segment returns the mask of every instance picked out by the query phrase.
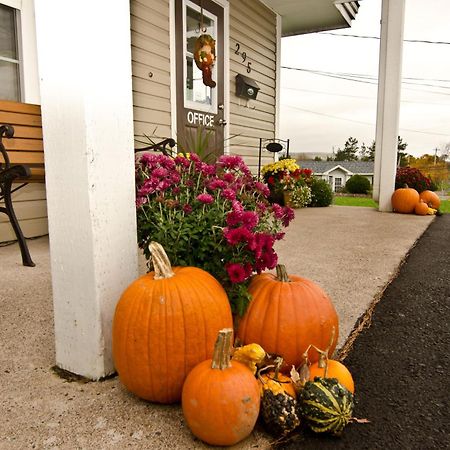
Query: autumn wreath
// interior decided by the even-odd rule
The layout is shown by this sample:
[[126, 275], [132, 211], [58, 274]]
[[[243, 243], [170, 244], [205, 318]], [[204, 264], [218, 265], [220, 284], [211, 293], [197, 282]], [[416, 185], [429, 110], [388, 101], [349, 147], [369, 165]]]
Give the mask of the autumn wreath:
[[207, 34], [203, 34], [196, 39], [194, 50], [194, 57], [197, 67], [202, 71], [202, 75], [203, 83], [207, 86], [213, 88], [216, 86], [216, 82], [212, 80], [212, 68], [214, 65], [216, 56], [215, 53], [215, 41], [211, 35]]

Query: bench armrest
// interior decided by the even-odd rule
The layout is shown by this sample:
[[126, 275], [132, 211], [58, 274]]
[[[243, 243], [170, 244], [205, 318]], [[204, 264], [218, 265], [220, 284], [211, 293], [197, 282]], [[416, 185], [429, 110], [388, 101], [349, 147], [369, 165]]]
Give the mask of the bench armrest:
[[9, 157], [3, 143], [3, 137], [10, 138], [14, 137], [14, 129], [11, 125], [7, 125], [5, 124], [0, 126], [0, 151], [3, 157], [4, 161], [4, 163], [0, 162], [0, 169], [1, 171], [2, 165], [6, 166], [2, 169], [7, 169], [10, 167], [10, 162]]

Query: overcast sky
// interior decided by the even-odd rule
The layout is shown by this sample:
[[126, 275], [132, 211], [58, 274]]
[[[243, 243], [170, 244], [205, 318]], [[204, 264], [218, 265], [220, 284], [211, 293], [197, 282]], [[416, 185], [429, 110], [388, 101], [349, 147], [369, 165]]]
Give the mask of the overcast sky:
[[[292, 152], [331, 152], [333, 148], [343, 147], [348, 136], [356, 137], [360, 143], [371, 144], [375, 137], [376, 107], [379, 48], [379, 40], [330, 35], [324, 32], [282, 39], [282, 66], [325, 72], [334, 77], [303, 71], [282, 69], [281, 112], [281, 137], [290, 139]], [[399, 131], [400, 136], [408, 143], [407, 152], [416, 156], [426, 153], [434, 153], [434, 148], [441, 148], [450, 141], [450, 45], [440, 44], [404, 42], [403, 51], [403, 76]], [[450, 0], [406, 0], [404, 39], [450, 42]], [[380, 36], [381, 0], [361, 0], [358, 14], [351, 28], [333, 31], [334, 35], [352, 34], [360, 36]], [[360, 80], [365, 82], [358, 82], [336, 78], [336, 75]]]

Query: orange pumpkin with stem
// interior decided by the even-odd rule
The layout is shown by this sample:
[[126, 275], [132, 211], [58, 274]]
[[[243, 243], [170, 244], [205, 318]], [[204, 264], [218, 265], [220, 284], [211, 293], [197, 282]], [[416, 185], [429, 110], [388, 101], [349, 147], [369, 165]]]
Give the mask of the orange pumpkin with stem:
[[233, 329], [224, 329], [219, 332], [212, 359], [202, 362], [191, 371], [185, 381], [182, 394], [182, 405], [183, 413], [187, 423], [193, 434], [210, 445], [232, 446], [248, 436], [252, 431], [258, 418], [260, 406], [260, 396], [258, 382], [248, 367], [239, 362], [231, 360], [232, 339]]
[[429, 190], [425, 190], [418, 195], [420, 195], [420, 199], [424, 202], [430, 207], [435, 209], [439, 209], [441, 201], [440, 200], [439, 196], [434, 192]]
[[415, 189], [409, 188], [406, 184], [404, 188], [396, 189], [392, 195], [391, 200], [392, 206], [394, 211], [400, 213], [408, 214], [414, 212], [415, 207], [419, 201], [419, 193]]
[[113, 353], [115, 365], [121, 381], [127, 389], [143, 399], [161, 403], [172, 403], [180, 400], [183, 382], [191, 369], [200, 362], [211, 357], [217, 333], [222, 328], [232, 326], [232, 314], [226, 293], [217, 280], [201, 269], [192, 267], [172, 267], [162, 246], [153, 241], [149, 246], [151, 254], [154, 270], [136, 280], [125, 290], [116, 307], [113, 324]]
[[[317, 285], [310, 280], [294, 275], [288, 275], [283, 264], [276, 267], [277, 275], [266, 273], [254, 276], [249, 287], [249, 291], [252, 296], [252, 300], [239, 325], [237, 336], [245, 344], [254, 342], [260, 344], [268, 353], [280, 355], [285, 361], [284, 370], [290, 370], [292, 365], [299, 366], [302, 361], [302, 355], [308, 346], [312, 344], [319, 348], [324, 348], [329, 343], [334, 331], [334, 338], [330, 348], [330, 353], [334, 350], [338, 337], [338, 317], [331, 301], [324, 291]], [[310, 358], [314, 363], [318, 358], [318, 353], [313, 349]]]

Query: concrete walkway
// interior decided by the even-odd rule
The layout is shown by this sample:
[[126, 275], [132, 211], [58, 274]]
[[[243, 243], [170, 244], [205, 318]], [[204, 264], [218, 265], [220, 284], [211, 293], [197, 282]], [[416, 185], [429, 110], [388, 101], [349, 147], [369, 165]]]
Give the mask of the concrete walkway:
[[[127, 393], [116, 378], [94, 383], [69, 382], [56, 375], [51, 369], [54, 364], [54, 343], [48, 239], [44, 237], [29, 241], [30, 251], [37, 266], [32, 268], [22, 266], [17, 244], [0, 248], [0, 266], [2, 277], [2, 287], [0, 291], [0, 433], [0, 449], [124, 449], [199, 449], [208, 447], [193, 437], [185, 426], [180, 406], [160, 406], [144, 402]], [[320, 284], [333, 300], [340, 318], [340, 347], [358, 319], [395, 273], [401, 261], [432, 220], [431, 216], [424, 217], [381, 213], [369, 208], [343, 207], [328, 207], [298, 210], [296, 219], [289, 228], [285, 240], [277, 245], [280, 261], [286, 264], [289, 273], [295, 273], [311, 279]], [[235, 449], [269, 448], [270, 438], [261, 431], [256, 431]]]

